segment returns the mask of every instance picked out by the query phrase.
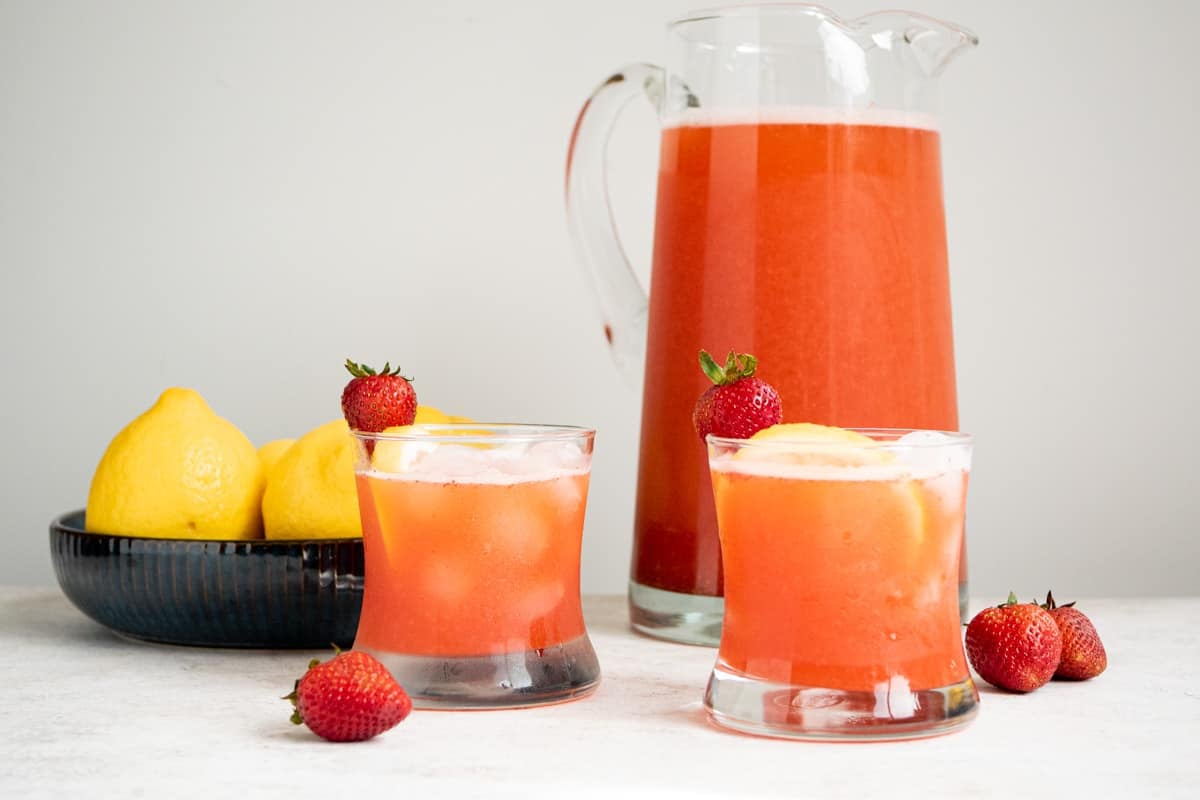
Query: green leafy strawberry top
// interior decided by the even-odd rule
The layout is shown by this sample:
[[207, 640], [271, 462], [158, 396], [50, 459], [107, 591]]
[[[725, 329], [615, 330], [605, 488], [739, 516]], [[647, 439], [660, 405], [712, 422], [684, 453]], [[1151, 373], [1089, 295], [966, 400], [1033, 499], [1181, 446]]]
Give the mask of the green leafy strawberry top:
[[723, 386], [730, 385], [744, 378], [748, 378], [754, 375], [758, 361], [756, 357], [750, 354], [730, 351], [723, 366], [717, 363], [707, 351], [700, 349], [699, 354], [699, 360], [700, 366], [705, 375], [717, 386]]

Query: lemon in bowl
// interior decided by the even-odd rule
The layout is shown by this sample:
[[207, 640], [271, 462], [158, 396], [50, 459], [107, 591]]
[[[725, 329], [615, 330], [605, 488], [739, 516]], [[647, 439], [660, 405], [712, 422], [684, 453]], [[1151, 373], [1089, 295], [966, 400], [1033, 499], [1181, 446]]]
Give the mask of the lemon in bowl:
[[268, 475], [273, 466], [280, 460], [285, 453], [295, 441], [295, 439], [287, 438], [273, 440], [268, 442], [258, 448], [258, 456], [263, 469], [264, 476]]
[[255, 447], [235, 425], [216, 414], [198, 392], [183, 387], [164, 390], [153, 406], [122, 429], [109, 444], [94, 473], [88, 496], [86, 524], [88, 531], [125, 534], [139, 537], [237, 540], [259, 538], [262, 533], [260, 504], [264, 485], [263, 470]]
[[345, 420], [337, 419], [309, 431], [294, 442], [270, 469], [262, 502], [265, 536], [269, 539], [304, 539], [361, 538], [362, 534], [354, 475], [355, 445]]

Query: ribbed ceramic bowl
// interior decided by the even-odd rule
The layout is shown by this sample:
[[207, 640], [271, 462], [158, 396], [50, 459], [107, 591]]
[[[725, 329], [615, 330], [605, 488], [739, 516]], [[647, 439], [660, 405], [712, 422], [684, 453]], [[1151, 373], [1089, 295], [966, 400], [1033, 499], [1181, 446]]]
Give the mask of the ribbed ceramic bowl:
[[85, 532], [83, 510], [57, 516], [50, 524], [51, 554], [58, 582], [69, 600], [86, 615], [120, 635], [169, 644], [247, 648], [328, 648], [331, 643], [346, 648], [352, 646], [361, 607], [364, 569], [361, 539], [286, 541], [209, 541], [143, 538]]

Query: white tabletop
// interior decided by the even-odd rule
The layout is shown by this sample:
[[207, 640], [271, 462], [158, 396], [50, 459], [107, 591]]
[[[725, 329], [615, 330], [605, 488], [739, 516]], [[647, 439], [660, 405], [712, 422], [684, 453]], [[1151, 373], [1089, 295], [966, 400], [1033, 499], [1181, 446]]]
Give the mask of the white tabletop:
[[870, 744], [819, 744], [758, 739], [724, 732], [708, 724], [699, 702], [716, 650], [664, 643], [630, 633], [621, 597], [587, 597], [585, 617], [605, 675], [599, 691], [583, 701], [538, 709], [483, 712], [416, 712], [399, 727], [368, 743], [330, 745], [291, 723], [285, 695], [313, 653], [298, 651], [234, 651], [139, 644], [116, 637], [75, 610], [56, 588], [0, 588], [0, 797], [146, 796], [151, 797], [382, 797], [587, 797], [918, 797], [1055, 797], [1200, 797], [1200, 599], [1100, 599], [1083, 601], [1104, 639], [1109, 655], [1108, 671], [1090, 683], [1052, 683], [1028, 696], [1003, 694], [981, 684], [982, 704], [978, 718], [965, 731], [929, 740]]

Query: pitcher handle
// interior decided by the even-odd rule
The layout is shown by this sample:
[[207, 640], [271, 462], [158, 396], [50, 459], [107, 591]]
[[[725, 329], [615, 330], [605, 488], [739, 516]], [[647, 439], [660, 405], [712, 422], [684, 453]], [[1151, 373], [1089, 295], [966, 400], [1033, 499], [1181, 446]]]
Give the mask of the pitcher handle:
[[598, 299], [604, 322], [604, 332], [617, 367], [632, 387], [641, 384], [647, 334], [648, 295], [636, 277], [615, 229], [607, 183], [606, 158], [608, 141], [619, 114], [632, 98], [644, 96], [658, 109], [663, 92], [665, 73], [662, 68], [649, 64], [630, 64], [615, 73], [595, 90], [579, 112], [571, 138], [566, 165], [565, 199], [567, 223], [578, 259], [583, 265]]

